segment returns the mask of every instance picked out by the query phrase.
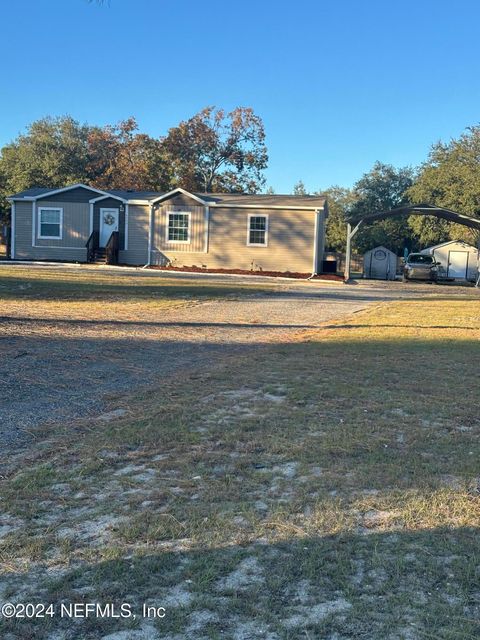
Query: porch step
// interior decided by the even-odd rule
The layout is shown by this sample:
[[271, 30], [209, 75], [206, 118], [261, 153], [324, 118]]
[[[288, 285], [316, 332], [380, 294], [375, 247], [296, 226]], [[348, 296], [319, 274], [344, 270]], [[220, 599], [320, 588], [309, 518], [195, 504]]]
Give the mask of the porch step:
[[95, 249], [93, 262], [98, 263], [106, 263], [107, 259], [106, 252], [106, 250], [102, 248]]

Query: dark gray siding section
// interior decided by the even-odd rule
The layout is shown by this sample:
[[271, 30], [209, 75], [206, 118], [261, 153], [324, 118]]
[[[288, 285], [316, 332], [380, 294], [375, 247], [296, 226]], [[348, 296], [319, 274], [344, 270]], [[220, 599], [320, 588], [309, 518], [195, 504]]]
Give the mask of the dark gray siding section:
[[129, 205], [128, 220], [128, 250], [121, 250], [119, 256], [119, 260], [121, 264], [140, 265], [146, 265], [148, 258], [148, 243], [149, 221], [149, 207], [141, 205]]
[[[42, 260], [75, 261], [86, 262], [86, 250], [85, 246], [89, 233], [89, 204], [83, 203], [53, 202], [49, 200], [42, 200], [36, 204], [19, 201], [15, 203], [16, 214], [15, 237], [15, 258], [21, 260]], [[63, 239], [39, 239], [37, 231], [37, 211], [39, 206], [50, 206], [60, 206], [63, 210]]]
[[46, 199], [50, 202], [77, 203], [88, 203], [92, 199], [99, 197], [100, 194], [92, 190], [87, 189], [82, 187], [77, 188], [73, 189], [59, 193], [55, 195], [47, 196], [47, 198], [38, 198], [39, 202]]

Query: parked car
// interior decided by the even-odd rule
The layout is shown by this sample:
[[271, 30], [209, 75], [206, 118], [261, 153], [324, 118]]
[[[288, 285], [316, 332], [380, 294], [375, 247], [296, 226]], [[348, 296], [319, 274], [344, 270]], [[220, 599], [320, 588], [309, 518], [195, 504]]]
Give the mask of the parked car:
[[421, 280], [435, 282], [438, 277], [438, 267], [439, 263], [435, 261], [434, 257], [426, 254], [416, 253], [411, 253], [406, 259], [403, 271], [403, 281], [414, 280]]

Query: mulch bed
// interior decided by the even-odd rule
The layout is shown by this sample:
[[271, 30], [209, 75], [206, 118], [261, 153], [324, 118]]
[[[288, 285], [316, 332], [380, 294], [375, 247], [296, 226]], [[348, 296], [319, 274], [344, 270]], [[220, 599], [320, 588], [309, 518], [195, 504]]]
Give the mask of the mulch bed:
[[184, 266], [180, 267], [152, 265], [148, 268], [166, 271], [188, 272], [197, 273], [230, 274], [276, 277], [283, 277], [299, 279], [315, 279], [335, 281], [343, 281], [343, 277], [336, 274], [320, 274], [312, 277], [310, 273], [269, 271], [259, 271], [236, 269], [230, 269], [220, 268], [216, 269], [208, 268], [203, 268], [195, 266]]

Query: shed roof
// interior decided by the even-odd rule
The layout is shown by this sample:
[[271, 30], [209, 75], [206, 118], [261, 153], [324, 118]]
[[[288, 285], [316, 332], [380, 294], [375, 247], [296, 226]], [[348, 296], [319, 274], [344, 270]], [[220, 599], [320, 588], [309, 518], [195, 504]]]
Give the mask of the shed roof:
[[379, 245], [366, 251], [364, 255], [374, 252], [378, 250], [382, 250], [390, 254], [393, 254], [396, 258], [396, 253], [392, 251], [383, 245]]
[[462, 240], [450, 240], [439, 244], [430, 246], [423, 249], [422, 248], [422, 252], [424, 252], [434, 250], [453, 244], [460, 244], [464, 246], [472, 249], [478, 252], [478, 248], [473, 245]]

